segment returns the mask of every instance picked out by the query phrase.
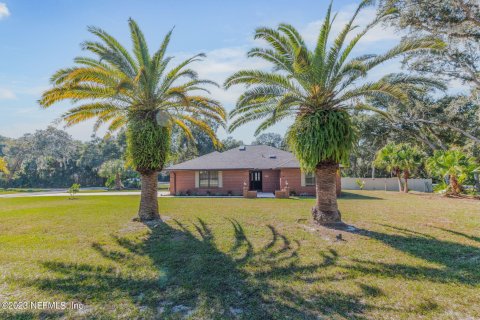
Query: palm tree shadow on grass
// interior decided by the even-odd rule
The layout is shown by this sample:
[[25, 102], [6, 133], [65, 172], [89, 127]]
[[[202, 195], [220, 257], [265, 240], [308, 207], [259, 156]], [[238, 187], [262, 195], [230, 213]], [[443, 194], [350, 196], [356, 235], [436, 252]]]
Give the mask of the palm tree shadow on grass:
[[480, 243], [480, 237], [469, 235], [462, 232], [457, 231], [444, 228], [439, 227], [435, 227], [435, 228], [443, 231], [448, 233], [463, 237], [476, 242]]
[[66, 313], [62, 311], [57, 311], [53, 313], [49, 311], [42, 311], [38, 312], [27, 310], [0, 310], [0, 319], [5, 320], [33, 320], [40, 319], [44, 320], [53, 319], [63, 319]]
[[[480, 274], [478, 270], [478, 264], [480, 260], [480, 248], [448, 240], [443, 240], [427, 234], [404, 228], [388, 225], [380, 225], [393, 232], [386, 233], [358, 228], [344, 224], [328, 226], [334, 229], [366, 236], [379, 241], [395, 249], [437, 265], [431, 267], [397, 263], [387, 263], [365, 260], [353, 259], [354, 264], [347, 267], [366, 274], [372, 274], [391, 277], [403, 277], [407, 279], [416, 279], [442, 283], [450, 282], [465, 285], [480, 285]], [[479, 238], [451, 230], [438, 228], [441, 230], [479, 242]]]
[[364, 194], [360, 194], [348, 192], [346, 191], [342, 191], [340, 197], [343, 200], [383, 200], [385, 199], [374, 196]]
[[[290, 285], [290, 281], [302, 281], [308, 286], [315, 274], [325, 268], [335, 265], [338, 259], [338, 253], [332, 249], [321, 253], [323, 260], [315, 264], [301, 264], [298, 255], [300, 243], [289, 239], [270, 225], [271, 240], [256, 251], [241, 225], [235, 220], [229, 220], [233, 229], [234, 241], [227, 253], [218, 249], [213, 232], [205, 221], [198, 219], [193, 225], [194, 232], [181, 222], [174, 220], [172, 226], [166, 223], [150, 226], [151, 232], [147, 239], [140, 241], [115, 236], [116, 249], [95, 243], [91, 247], [114, 264], [120, 264], [133, 272], [120, 271], [115, 267], [106, 267], [88, 264], [72, 264], [52, 261], [43, 263], [44, 267], [59, 276], [40, 278], [26, 284], [54, 294], [58, 294], [88, 304], [93, 301], [100, 305], [107, 305], [111, 301], [128, 298], [137, 308], [146, 312], [141, 318], [175, 318], [187, 316], [206, 318], [272, 319], [279, 318], [313, 319], [321, 316], [362, 319], [365, 311], [375, 307], [364, 302], [364, 295], [324, 290], [320, 292], [305, 290]], [[139, 269], [144, 259], [150, 261], [158, 274], [154, 277], [135, 275], [134, 270]], [[361, 288], [368, 296], [378, 288]]]

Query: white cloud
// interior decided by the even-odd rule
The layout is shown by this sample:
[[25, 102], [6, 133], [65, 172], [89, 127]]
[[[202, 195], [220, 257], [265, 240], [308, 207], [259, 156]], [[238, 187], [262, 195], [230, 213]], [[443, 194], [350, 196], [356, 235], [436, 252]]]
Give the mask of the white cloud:
[[9, 16], [10, 16], [10, 12], [6, 4], [7, 3], [4, 3], [0, 2], [0, 20]]
[[0, 100], [9, 100], [16, 99], [16, 95], [15, 94], [12, 90], [4, 88], [0, 88]]

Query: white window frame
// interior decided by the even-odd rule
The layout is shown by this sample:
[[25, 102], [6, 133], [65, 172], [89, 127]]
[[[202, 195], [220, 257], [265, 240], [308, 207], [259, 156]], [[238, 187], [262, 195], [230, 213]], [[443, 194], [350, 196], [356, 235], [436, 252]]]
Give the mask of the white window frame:
[[[222, 171], [214, 170], [201, 170], [199, 171], [195, 171], [195, 188], [210, 189], [218, 188], [222, 188], [223, 186], [223, 178]], [[201, 185], [201, 181], [200, 176], [205, 173], [207, 173], [208, 177], [207, 178], [202, 180], [207, 180], [207, 185]], [[216, 179], [212, 179], [213, 174], [211, 173], [216, 173]], [[213, 183], [212, 185], [212, 181], [216, 181]]]
[[[315, 186], [316, 184], [315, 177], [315, 173], [303, 172], [302, 170], [301, 175], [301, 186], [304, 187], [308, 187]], [[313, 178], [313, 182], [307, 183], [307, 179], [309, 178]]]

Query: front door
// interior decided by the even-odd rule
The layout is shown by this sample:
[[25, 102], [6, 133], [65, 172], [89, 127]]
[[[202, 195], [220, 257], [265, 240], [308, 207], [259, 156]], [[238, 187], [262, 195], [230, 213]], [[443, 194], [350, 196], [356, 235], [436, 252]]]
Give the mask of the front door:
[[262, 191], [262, 171], [250, 171], [250, 190]]

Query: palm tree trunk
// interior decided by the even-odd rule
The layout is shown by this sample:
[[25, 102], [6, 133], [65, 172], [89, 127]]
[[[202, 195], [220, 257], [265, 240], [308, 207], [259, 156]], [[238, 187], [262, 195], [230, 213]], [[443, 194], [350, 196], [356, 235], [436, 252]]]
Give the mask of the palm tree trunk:
[[450, 175], [449, 180], [451, 191], [452, 194], [457, 195], [461, 192], [460, 187], [458, 183], [457, 177], [454, 175]]
[[116, 190], [120, 190], [123, 189], [123, 185], [121, 179], [121, 177], [119, 173], [116, 173], [115, 180], [115, 188]]
[[402, 192], [403, 190], [403, 188], [401, 178], [400, 171], [396, 170], [395, 173], [396, 176], [398, 181], [399, 192]]
[[404, 187], [404, 193], [408, 193], [409, 192], [408, 183], [409, 176], [409, 172], [410, 171], [406, 170], [404, 172], [404, 178], [405, 182]]
[[141, 221], [146, 221], [155, 220], [160, 218], [158, 207], [158, 201], [157, 197], [158, 193], [157, 189], [158, 187], [158, 171], [151, 171], [149, 172], [141, 173], [141, 198], [139, 210], [138, 214]]
[[312, 208], [312, 212], [313, 218], [316, 223], [323, 224], [337, 223], [341, 222], [341, 215], [338, 209], [337, 203], [336, 186], [336, 175], [338, 168], [338, 163], [319, 163], [316, 167], [315, 175], [316, 187], [316, 206]]
[[474, 178], [474, 185], [477, 192], [480, 192], [480, 179], [477, 173], [476, 175], [475, 173]]

